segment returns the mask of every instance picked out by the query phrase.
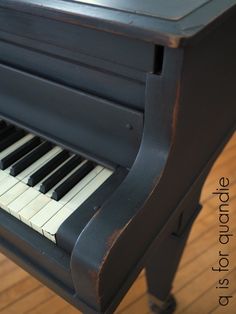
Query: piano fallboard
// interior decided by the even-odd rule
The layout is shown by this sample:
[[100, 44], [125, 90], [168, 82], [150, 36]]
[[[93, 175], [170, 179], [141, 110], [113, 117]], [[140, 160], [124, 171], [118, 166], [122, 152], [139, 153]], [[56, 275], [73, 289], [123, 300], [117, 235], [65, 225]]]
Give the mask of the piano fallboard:
[[130, 167], [134, 161], [140, 145], [143, 125], [143, 113], [117, 104], [79, 91], [53, 82], [25, 72], [0, 64], [0, 115], [17, 124], [32, 131], [37, 132], [44, 137], [54, 141], [59, 144], [78, 152], [100, 159], [126, 167]]

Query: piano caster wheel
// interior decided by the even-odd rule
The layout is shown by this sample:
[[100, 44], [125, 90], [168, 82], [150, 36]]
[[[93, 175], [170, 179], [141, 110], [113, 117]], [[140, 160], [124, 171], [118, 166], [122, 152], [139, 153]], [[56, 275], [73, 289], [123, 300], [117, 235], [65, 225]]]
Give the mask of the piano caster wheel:
[[177, 305], [176, 301], [173, 295], [171, 294], [167, 299], [165, 302], [163, 302], [152, 296], [150, 296], [149, 305], [151, 312], [157, 314], [170, 314], [174, 313], [175, 310]]

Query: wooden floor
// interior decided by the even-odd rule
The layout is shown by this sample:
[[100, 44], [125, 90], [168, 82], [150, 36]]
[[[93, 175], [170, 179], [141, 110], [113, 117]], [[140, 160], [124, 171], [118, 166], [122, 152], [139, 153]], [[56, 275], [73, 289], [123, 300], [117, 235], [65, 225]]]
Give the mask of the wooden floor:
[[[205, 314], [210, 313], [219, 314], [223, 313], [232, 314], [236, 313], [236, 197], [236, 134], [235, 134], [216, 163], [209, 176], [202, 193], [201, 201], [203, 205], [203, 209], [197, 220], [192, 231], [174, 283], [173, 291], [178, 301], [178, 307], [176, 313], [193, 314]], [[41, 314], [45, 313], [52, 314], [56, 313], [65, 314], [79, 313], [51, 291], [43, 286], [36, 280], [30, 276], [2, 255], [0, 255], [0, 314], [21, 314], [26, 313]], [[211, 267], [217, 266], [218, 260], [219, 245], [217, 236], [218, 230], [217, 201], [216, 197], [212, 194], [217, 186], [217, 181], [222, 176], [229, 177], [231, 182], [230, 189], [230, 227], [234, 236], [231, 240], [227, 250], [230, 252], [230, 270], [225, 277], [231, 281], [226, 293], [234, 296], [228, 306], [224, 308], [218, 306], [218, 297], [221, 291], [216, 288], [219, 273], [212, 272]], [[150, 312], [147, 304], [146, 286], [144, 273], [142, 273], [136, 281], [119, 307], [116, 313], [131, 314], [145, 314]]]

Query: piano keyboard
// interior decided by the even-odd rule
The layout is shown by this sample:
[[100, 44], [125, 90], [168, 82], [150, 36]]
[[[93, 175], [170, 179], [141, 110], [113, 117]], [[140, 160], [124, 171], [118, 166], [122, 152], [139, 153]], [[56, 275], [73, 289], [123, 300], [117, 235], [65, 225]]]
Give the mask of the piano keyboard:
[[112, 171], [52, 144], [32, 134], [26, 132], [8, 124], [0, 120], [0, 207], [52, 241], [56, 243], [56, 232], [64, 221], [84, 202], [112, 175]]

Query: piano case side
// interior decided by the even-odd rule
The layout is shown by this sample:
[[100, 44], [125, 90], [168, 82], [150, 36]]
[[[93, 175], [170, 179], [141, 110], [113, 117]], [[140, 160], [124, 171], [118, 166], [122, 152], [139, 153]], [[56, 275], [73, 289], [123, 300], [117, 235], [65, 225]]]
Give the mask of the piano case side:
[[[143, 141], [138, 156], [127, 178], [110, 200], [89, 223], [79, 238], [73, 252], [71, 264], [74, 282], [78, 293], [82, 299], [88, 303], [100, 313], [111, 313], [120, 299], [119, 290], [124, 295], [132, 281], [128, 279], [133, 272], [136, 276], [146, 262], [142, 258], [155, 237], [159, 236], [164, 227], [167, 232], [164, 237], [175, 231], [180, 213], [184, 215], [183, 223], [187, 223], [197, 207], [202, 186], [208, 172], [229, 136], [235, 128], [236, 120], [234, 89], [236, 66], [235, 62], [236, 44], [234, 33], [236, 16], [232, 16], [229, 20], [200, 40], [182, 49], [165, 49], [163, 73], [161, 77], [150, 74], [148, 80]], [[177, 207], [186, 196], [190, 197], [188, 209], [183, 213], [184, 208]], [[169, 218], [176, 214], [173, 230], [168, 230]], [[90, 247], [97, 248], [91, 251]]]

